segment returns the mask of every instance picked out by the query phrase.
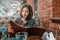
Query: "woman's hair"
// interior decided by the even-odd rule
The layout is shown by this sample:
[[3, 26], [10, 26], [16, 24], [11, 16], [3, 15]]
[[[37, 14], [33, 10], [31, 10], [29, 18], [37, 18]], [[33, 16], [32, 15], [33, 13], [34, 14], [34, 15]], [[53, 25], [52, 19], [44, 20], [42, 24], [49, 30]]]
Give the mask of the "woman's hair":
[[28, 18], [32, 18], [33, 14], [33, 11], [31, 6], [27, 4], [23, 5], [20, 11], [20, 16], [22, 16], [22, 9], [26, 7], [28, 8], [29, 14], [27, 17]]

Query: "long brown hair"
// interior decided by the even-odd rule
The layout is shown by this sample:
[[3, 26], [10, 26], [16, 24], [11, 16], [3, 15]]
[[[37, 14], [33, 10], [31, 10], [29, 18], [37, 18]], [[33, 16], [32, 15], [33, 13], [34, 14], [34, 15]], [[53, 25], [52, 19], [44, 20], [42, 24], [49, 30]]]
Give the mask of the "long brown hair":
[[22, 9], [26, 7], [27, 7], [29, 11], [29, 16], [28, 14], [27, 19], [30, 18], [32, 18], [33, 14], [33, 11], [31, 6], [27, 4], [23, 5], [20, 11], [20, 16], [22, 16]]

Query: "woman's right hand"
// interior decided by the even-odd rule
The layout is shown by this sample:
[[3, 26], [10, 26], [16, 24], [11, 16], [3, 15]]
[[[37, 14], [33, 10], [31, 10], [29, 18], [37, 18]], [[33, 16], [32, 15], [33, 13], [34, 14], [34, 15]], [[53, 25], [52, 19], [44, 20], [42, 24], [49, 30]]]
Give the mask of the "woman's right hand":
[[14, 33], [14, 30], [10, 28], [8, 28], [8, 32], [10, 33]]
[[9, 23], [8, 25], [8, 32], [10, 33], [14, 33], [14, 30], [10, 27], [12, 27]]

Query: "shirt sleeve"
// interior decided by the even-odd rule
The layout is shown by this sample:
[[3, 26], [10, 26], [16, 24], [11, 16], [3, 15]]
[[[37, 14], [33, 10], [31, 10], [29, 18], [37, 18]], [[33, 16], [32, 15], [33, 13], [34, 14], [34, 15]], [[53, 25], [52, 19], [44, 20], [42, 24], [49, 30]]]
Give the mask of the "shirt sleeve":
[[21, 25], [22, 23], [21, 18], [17, 18], [15, 21], [16, 23]]
[[28, 25], [28, 26], [32, 27], [35, 26], [35, 20], [33, 19], [31, 20], [29, 20]]
[[14, 21], [17, 23], [18, 23], [18, 18]]

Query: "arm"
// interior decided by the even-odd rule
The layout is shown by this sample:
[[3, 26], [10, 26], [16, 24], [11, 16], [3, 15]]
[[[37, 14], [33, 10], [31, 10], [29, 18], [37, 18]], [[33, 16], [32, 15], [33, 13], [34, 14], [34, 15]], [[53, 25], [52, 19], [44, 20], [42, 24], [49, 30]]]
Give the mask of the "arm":
[[13, 29], [10, 27], [12, 27], [10, 23], [8, 23], [8, 38], [13, 37], [15, 37], [15, 34], [13, 33], [15, 33]]
[[16, 24], [15, 22], [11, 21], [10, 20], [8, 27], [8, 37], [10, 38], [11, 37], [15, 37], [15, 34], [18, 32], [25, 32], [26, 30], [26, 28], [21, 27], [21, 26]]
[[12, 27], [10, 23], [8, 23], [8, 32], [10, 33], [14, 33], [14, 30], [10, 27]]

